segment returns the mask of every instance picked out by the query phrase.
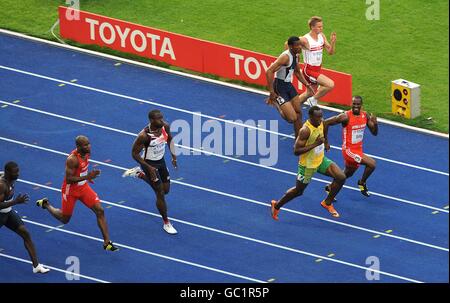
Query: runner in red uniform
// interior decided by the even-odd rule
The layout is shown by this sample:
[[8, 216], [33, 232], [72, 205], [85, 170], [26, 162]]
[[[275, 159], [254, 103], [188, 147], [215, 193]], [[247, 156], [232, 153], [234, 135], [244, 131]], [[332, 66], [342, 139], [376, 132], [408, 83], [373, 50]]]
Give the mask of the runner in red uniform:
[[310, 106], [317, 105], [317, 101], [331, 91], [334, 87], [334, 81], [326, 76], [322, 72], [322, 57], [323, 49], [325, 49], [329, 55], [335, 54], [336, 35], [335, 31], [331, 34], [329, 43], [323, 32], [323, 22], [321, 17], [313, 16], [308, 21], [310, 32], [301, 37], [300, 38], [302, 49], [304, 64], [303, 63], [302, 73], [307, 82], [312, 85], [312, 90], [308, 89], [300, 95], [299, 100], [300, 104], [305, 103]]
[[[332, 125], [341, 124], [343, 128], [342, 131], [342, 140], [343, 138], [342, 151], [345, 164], [345, 168], [344, 172], [347, 178], [351, 177], [356, 171], [361, 164], [366, 166], [361, 179], [358, 182], [358, 186], [362, 194], [366, 196], [370, 196], [366, 183], [367, 180], [376, 168], [376, 163], [374, 159], [368, 156], [363, 153], [363, 138], [365, 129], [367, 125], [371, 133], [375, 136], [378, 134], [378, 125], [376, 116], [361, 110], [363, 101], [361, 96], [354, 96], [352, 100], [352, 109], [326, 120], [326, 127], [324, 131], [325, 138], [327, 138], [327, 134], [328, 126]], [[330, 147], [326, 140], [325, 147], [328, 151]], [[328, 192], [329, 188], [327, 185], [326, 189]]]
[[112, 251], [119, 250], [110, 240], [106, 220], [104, 215], [104, 211], [101, 205], [100, 200], [97, 195], [92, 189], [87, 182], [93, 183], [93, 180], [100, 174], [100, 170], [93, 170], [88, 172], [90, 153], [91, 147], [88, 138], [84, 136], [76, 136], [76, 149], [71, 152], [66, 161], [65, 176], [61, 190], [62, 194], [62, 209], [57, 209], [52, 206], [47, 197], [36, 201], [37, 206], [47, 209], [51, 215], [64, 224], [66, 224], [70, 221], [76, 201], [79, 200], [96, 214], [98, 225], [102, 233], [104, 241], [103, 249]]

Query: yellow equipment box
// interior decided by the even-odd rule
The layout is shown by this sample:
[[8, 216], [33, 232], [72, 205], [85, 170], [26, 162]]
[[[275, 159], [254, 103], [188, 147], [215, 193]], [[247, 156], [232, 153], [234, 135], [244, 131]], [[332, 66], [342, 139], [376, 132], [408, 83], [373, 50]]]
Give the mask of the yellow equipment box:
[[393, 81], [392, 82], [392, 113], [402, 116], [409, 119], [414, 118], [420, 115], [420, 85], [403, 79], [398, 79]]

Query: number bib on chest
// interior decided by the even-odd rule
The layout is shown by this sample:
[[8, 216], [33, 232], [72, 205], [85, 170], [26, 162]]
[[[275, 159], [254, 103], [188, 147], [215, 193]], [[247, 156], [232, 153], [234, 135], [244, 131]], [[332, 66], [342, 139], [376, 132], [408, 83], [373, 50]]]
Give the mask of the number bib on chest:
[[362, 129], [356, 129], [352, 130], [352, 144], [355, 144], [361, 142], [363, 140], [364, 132], [364, 128], [360, 128]]
[[317, 155], [321, 154], [324, 150], [324, 145], [322, 142], [322, 144], [314, 148], [314, 153]]

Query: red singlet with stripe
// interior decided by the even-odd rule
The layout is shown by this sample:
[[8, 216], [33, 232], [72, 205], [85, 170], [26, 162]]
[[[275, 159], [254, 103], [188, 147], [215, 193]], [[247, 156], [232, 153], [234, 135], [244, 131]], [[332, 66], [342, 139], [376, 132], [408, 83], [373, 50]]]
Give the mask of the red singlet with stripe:
[[358, 151], [359, 149], [362, 153], [362, 149], [364, 132], [367, 122], [367, 115], [365, 111], [360, 111], [360, 115], [354, 115], [351, 109], [346, 112], [349, 119], [347, 126], [343, 128], [342, 132], [342, 136], [343, 142], [342, 149], [349, 149], [353, 151]]
[[[78, 177], [86, 176], [88, 174], [88, 170], [89, 160], [90, 154], [86, 154], [86, 159], [83, 159], [76, 149], [74, 150], [73, 150], [69, 156], [74, 155], [77, 157], [78, 163], [78, 167], [75, 173], [75, 176]], [[64, 191], [63, 193], [67, 195], [72, 194], [82, 189], [87, 184], [87, 180], [85, 180], [75, 183], [71, 184], [67, 184], [66, 179], [64, 176], [63, 186], [62, 187]]]

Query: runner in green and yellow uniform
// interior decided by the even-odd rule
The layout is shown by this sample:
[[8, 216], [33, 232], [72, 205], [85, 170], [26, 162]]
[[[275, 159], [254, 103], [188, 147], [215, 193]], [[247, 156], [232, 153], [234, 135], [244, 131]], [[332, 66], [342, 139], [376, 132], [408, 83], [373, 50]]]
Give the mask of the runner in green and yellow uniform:
[[320, 203], [334, 217], [339, 217], [338, 213], [333, 207], [332, 202], [337, 194], [340, 190], [345, 182], [346, 177], [343, 171], [332, 161], [324, 155], [324, 127], [322, 110], [318, 106], [314, 106], [309, 109], [309, 118], [300, 130], [299, 135], [296, 140], [294, 148], [294, 154], [300, 157], [299, 161], [297, 178], [295, 187], [290, 188], [279, 201], [272, 200], [271, 205], [271, 211], [273, 219], [278, 220], [278, 213], [281, 207], [296, 197], [302, 195], [305, 189], [310, 182], [315, 172], [318, 172], [324, 175], [332, 177], [333, 181], [331, 185], [331, 189], [326, 199]]

